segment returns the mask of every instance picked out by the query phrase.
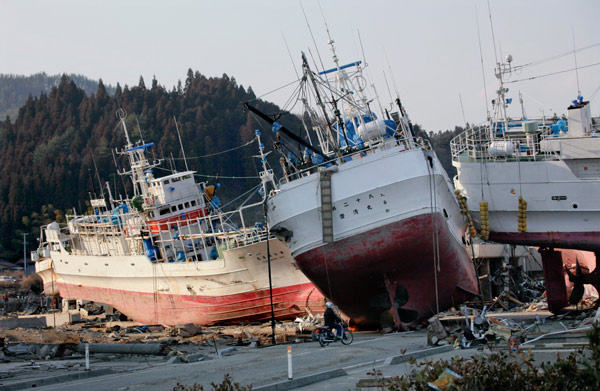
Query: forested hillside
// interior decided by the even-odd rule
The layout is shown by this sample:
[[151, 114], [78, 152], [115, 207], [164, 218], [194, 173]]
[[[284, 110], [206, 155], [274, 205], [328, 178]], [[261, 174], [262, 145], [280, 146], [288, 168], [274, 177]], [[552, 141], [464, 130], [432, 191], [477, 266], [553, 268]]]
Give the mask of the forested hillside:
[[[174, 158], [163, 166], [166, 170], [174, 166], [181, 171], [185, 169], [175, 125], [175, 117], [179, 127], [189, 166], [200, 174], [219, 175], [221, 196], [227, 200], [259, 183], [258, 179], [233, 179], [229, 177], [258, 176], [252, 156], [258, 152], [255, 144], [216, 156], [197, 158], [237, 147], [253, 139], [257, 124], [251, 115], [243, 110], [243, 102], [254, 100], [255, 104], [267, 113], [276, 113], [279, 109], [274, 105], [256, 100], [251, 89], [246, 90], [231, 77], [209, 78], [189, 70], [185, 83], [168, 91], [154, 80], [148, 88], [141, 77], [138, 86], [121, 88], [118, 84], [114, 96], [109, 95], [101, 80], [95, 93], [89, 95], [66, 76], [47, 94], [43, 93], [38, 97], [29, 97], [12, 123], [8, 119], [0, 123], [0, 258], [14, 259], [22, 257], [22, 232], [31, 232], [30, 241], [39, 235], [38, 225], [54, 220], [62, 221], [66, 212], [74, 207], [81, 213], [87, 208], [84, 202], [95, 187], [99, 193], [97, 176], [118, 188], [113, 191], [124, 195], [123, 182], [117, 177], [111, 149], [123, 147], [125, 138], [115, 114], [120, 107], [128, 113], [128, 127], [133, 140], [140, 140], [140, 131], [145, 142], [154, 142], [156, 157]], [[263, 143], [270, 145], [270, 132], [264, 132]], [[299, 128], [297, 119], [287, 124], [293, 128]], [[199, 176], [198, 180], [216, 181], [215, 178]]]
[[[39, 96], [42, 92], [48, 94], [53, 86], [58, 86], [61, 79], [61, 75], [48, 75], [43, 72], [28, 76], [0, 74], [0, 119], [5, 119], [8, 114], [14, 121], [20, 107], [25, 103], [29, 96]], [[94, 93], [98, 87], [98, 81], [90, 79], [82, 75], [71, 74], [67, 76], [79, 87], [89, 94]], [[111, 86], [104, 86], [110, 95], [114, 94], [115, 88]]]

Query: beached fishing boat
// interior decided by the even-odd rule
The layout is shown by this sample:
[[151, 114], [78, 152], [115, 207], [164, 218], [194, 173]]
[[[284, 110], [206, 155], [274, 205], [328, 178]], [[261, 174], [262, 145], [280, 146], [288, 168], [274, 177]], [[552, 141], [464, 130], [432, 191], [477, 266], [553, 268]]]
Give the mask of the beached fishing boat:
[[[508, 244], [595, 251], [597, 259], [600, 252], [600, 118], [592, 118], [590, 104], [580, 95], [568, 105], [566, 117], [528, 118], [523, 109], [520, 119], [511, 119], [506, 110], [512, 99], [508, 97], [504, 78], [512, 73], [512, 57], [507, 55], [506, 62], [497, 64], [496, 71], [499, 86], [489, 121], [485, 126], [472, 127], [451, 140], [452, 164], [458, 169], [455, 185], [464, 201], [464, 207], [472, 217], [473, 228], [478, 230], [481, 238]], [[558, 311], [568, 304], [563, 278], [563, 263], [559, 252], [547, 250], [541, 252], [548, 291], [548, 299], [551, 310]]]
[[[392, 108], [373, 112], [374, 100], [367, 98], [367, 85], [361, 60], [343, 65], [339, 62], [333, 42], [330, 38], [334, 68], [313, 73], [303, 54], [303, 73], [298, 91], [298, 102], [304, 104], [302, 117], [306, 132], [315, 142], [307, 141], [252, 106], [246, 107], [272, 125], [280, 152], [283, 177], [278, 181], [273, 180], [273, 172], [263, 172], [263, 181], [271, 184], [268, 193], [268, 220], [273, 232], [287, 242], [298, 266], [320, 290], [356, 323], [362, 326], [378, 326], [387, 322], [400, 328], [405, 327], [461, 302], [478, 291], [473, 265], [466, 250], [465, 223], [456, 200], [451, 182], [430, 145], [426, 141], [416, 138], [405, 111], [398, 98], [392, 114]], [[299, 144], [304, 150], [296, 151]]]
[[[265, 320], [271, 318], [271, 299], [276, 319], [290, 319], [310, 313], [323, 311], [323, 297], [310, 281], [297, 269], [285, 244], [272, 236], [267, 242], [267, 233], [261, 224], [247, 226], [242, 213], [252, 205], [227, 213], [220, 211], [213, 187], [195, 181], [193, 170], [156, 178], [152, 171], [161, 161], [148, 161], [145, 153], [153, 144], [132, 144], [126, 126], [125, 115], [121, 112], [120, 119], [128, 143], [121, 153], [128, 159], [129, 170], [120, 174], [131, 177], [135, 195], [130, 199], [114, 199], [109, 191], [108, 199], [92, 199], [93, 214], [68, 216], [66, 226], [54, 222], [42, 228], [39, 249], [32, 253], [37, 273], [42, 277], [46, 294], [59, 294], [64, 298], [88, 300], [111, 305], [133, 320], [143, 323], [171, 325], [185, 323], [204, 325]], [[269, 261], [272, 275], [272, 297], [269, 282]], [[236, 226], [229, 222], [237, 217]]]

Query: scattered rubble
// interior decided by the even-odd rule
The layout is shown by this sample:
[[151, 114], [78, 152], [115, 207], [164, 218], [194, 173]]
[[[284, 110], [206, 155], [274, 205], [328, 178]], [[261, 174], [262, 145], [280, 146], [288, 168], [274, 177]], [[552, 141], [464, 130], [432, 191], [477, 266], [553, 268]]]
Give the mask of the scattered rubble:
[[[81, 307], [80, 311], [86, 311], [85, 316], [74, 322], [57, 327], [45, 327], [0, 329], [0, 362], [81, 358], [87, 343], [90, 354], [135, 355], [163, 355], [173, 362], [189, 362], [202, 360], [210, 355], [225, 356], [236, 352], [235, 346], [248, 346], [252, 348], [270, 345], [272, 331], [270, 323], [229, 326], [218, 326], [202, 327], [192, 324], [187, 324], [170, 327], [159, 325], [141, 325], [134, 322], [114, 321], [111, 315], [89, 316], [90, 311], [98, 309], [92, 306]], [[314, 327], [322, 322], [322, 318], [307, 317], [288, 322], [276, 323], [275, 336], [277, 343], [311, 341]]]
[[[462, 317], [457, 310], [451, 314], [447, 313], [443, 316], [432, 317], [429, 321], [427, 342], [431, 347], [450, 343], [457, 349], [464, 349], [479, 346], [485, 346], [491, 349], [508, 348], [518, 350], [518, 346], [527, 344], [538, 340], [547, 335], [569, 334], [564, 338], [584, 338], [584, 332], [590, 329], [592, 323], [600, 324], [600, 309], [592, 308], [571, 310], [559, 315], [553, 315], [548, 312], [537, 312], [516, 311], [512, 312], [498, 311], [491, 313], [486, 307], [482, 310], [465, 306], [462, 309]], [[542, 333], [542, 326], [548, 322], [560, 325], [560, 330], [546, 333]], [[520, 314], [524, 315], [522, 321], [518, 320]]]

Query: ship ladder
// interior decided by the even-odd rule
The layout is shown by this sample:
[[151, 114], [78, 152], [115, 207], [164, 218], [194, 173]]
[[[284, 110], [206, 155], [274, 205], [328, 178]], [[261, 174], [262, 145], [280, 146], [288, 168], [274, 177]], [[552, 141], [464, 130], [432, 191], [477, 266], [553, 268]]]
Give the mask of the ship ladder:
[[332, 172], [328, 170], [320, 171], [320, 183], [322, 230], [322, 237], [323, 243], [330, 244], [334, 242], [333, 229], [333, 209], [332, 200], [331, 177]]

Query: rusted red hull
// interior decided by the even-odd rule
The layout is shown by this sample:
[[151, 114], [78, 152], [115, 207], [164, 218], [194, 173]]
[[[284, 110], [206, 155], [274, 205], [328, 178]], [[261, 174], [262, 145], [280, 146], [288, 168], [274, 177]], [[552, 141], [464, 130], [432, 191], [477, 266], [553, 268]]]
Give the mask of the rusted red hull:
[[438, 305], [440, 311], [461, 303], [478, 291], [474, 268], [465, 248], [451, 234], [443, 217], [436, 214], [439, 239], [439, 271], [435, 274], [433, 228], [435, 224], [431, 214], [423, 214], [319, 247], [296, 256], [297, 265], [319, 289], [356, 323], [365, 327], [379, 326], [381, 317], [387, 315], [394, 301], [402, 324], [409, 325], [427, 318], [436, 312]]
[[[576, 261], [580, 264], [583, 274], [588, 274], [596, 270], [598, 255], [593, 253], [579, 250], [563, 249], [551, 249], [545, 248], [539, 250], [542, 257], [543, 270], [546, 287], [546, 292], [548, 305], [548, 309], [555, 314], [561, 313], [563, 309], [569, 305], [568, 301], [573, 289], [574, 285], [570, 280], [565, 270], [567, 267], [574, 275], [576, 272]], [[593, 295], [594, 285], [585, 285], [584, 297]]]
[[[112, 305], [131, 319], [142, 324], [157, 324], [172, 325], [190, 323], [201, 325], [223, 324], [232, 323], [262, 321], [271, 318], [270, 296], [269, 289], [225, 296], [198, 296], [165, 294], [161, 293], [155, 294], [132, 291], [81, 286], [59, 283], [61, 297], [83, 299]], [[275, 318], [279, 320], [292, 319], [298, 316], [305, 316], [307, 307], [314, 313], [323, 313], [323, 297], [313, 284], [308, 283], [273, 289], [273, 301]]]
[[600, 231], [596, 232], [502, 232], [490, 232], [490, 240], [497, 242], [518, 245], [558, 248], [583, 250], [588, 251], [600, 251]]

